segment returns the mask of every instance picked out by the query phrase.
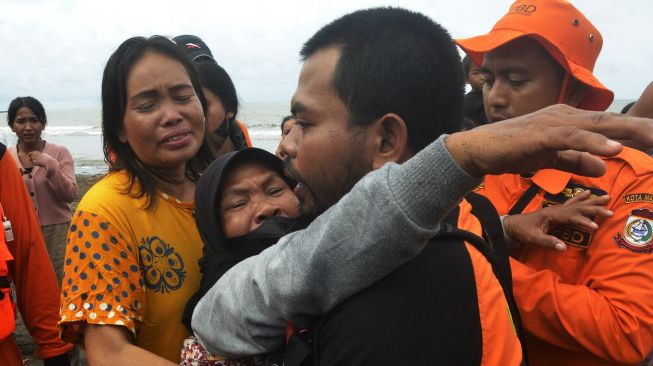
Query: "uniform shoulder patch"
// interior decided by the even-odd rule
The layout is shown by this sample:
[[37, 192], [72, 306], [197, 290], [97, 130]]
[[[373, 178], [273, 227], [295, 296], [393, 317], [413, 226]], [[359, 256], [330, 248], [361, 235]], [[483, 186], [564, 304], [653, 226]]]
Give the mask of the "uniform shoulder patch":
[[623, 233], [618, 233], [613, 237], [618, 246], [625, 248], [637, 253], [649, 253], [653, 252], [653, 212], [647, 209], [635, 209], [630, 213], [623, 231]]

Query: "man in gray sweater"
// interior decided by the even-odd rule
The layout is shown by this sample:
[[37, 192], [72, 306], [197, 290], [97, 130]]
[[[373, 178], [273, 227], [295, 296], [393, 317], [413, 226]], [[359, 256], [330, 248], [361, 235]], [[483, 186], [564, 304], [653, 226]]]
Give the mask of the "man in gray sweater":
[[650, 120], [582, 111], [562, 106], [555, 106], [515, 119], [461, 133], [455, 133], [462, 114], [462, 76], [457, 53], [447, 32], [423, 15], [399, 9], [381, 8], [361, 11], [344, 16], [321, 29], [303, 46], [302, 55], [305, 61], [292, 102], [292, 111], [299, 121], [282, 143], [288, 173], [300, 182], [296, 190], [305, 214], [317, 217], [308, 228], [283, 237], [278, 243], [258, 255], [242, 261], [225, 274], [198, 304], [193, 314], [193, 328], [200, 342], [212, 353], [230, 356], [250, 355], [269, 352], [282, 345], [287, 321], [305, 328], [351, 296], [358, 295], [419, 255], [428, 241], [438, 233], [441, 221], [480, 180], [483, 175], [507, 172], [527, 173], [546, 167], [572, 171], [588, 175], [601, 175], [605, 168], [601, 160], [584, 152], [607, 156], [617, 154], [622, 146], [598, 133], [614, 138], [633, 138], [649, 145], [653, 144]]

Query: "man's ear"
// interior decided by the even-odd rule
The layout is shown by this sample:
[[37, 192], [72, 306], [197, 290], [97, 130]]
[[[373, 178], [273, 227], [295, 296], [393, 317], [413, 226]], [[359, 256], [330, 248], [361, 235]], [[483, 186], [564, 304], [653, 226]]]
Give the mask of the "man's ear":
[[408, 134], [407, 127], [403, 119], [395, 113], [387, 113], [374, 123], [373, 134], [373, 138], [375, 150], [375, 154], [373, 160], [373, 169], [377, 169], [389, 162], [401, 163], [407, 158], [408, 144]]
[[574, 78], [570, 78], [569, 83], [567, 90], [566, 104], [575, 108], [578, 108], [582, 102], [585, 98], [587, 93], [587, 86]]

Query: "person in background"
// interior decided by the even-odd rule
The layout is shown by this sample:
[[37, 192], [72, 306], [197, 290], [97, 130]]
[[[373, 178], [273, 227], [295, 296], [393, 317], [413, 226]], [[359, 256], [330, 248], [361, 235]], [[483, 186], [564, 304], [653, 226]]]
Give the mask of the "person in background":
[[[44, 243], [37, 217], [31, 207], [29, 195], [21, 178], [16, 163], [11, 155], [6, 152], [6, 146], [0, 143], [0, 220], [4, 226], [0, 230], [0, 364], [4, 366], [23, 366], [22, 358], [12, 333], [15, 327], [15, 306], [17, 305], [26, 327], [36, 343], [37, 356], [44, 360], [44, 366], [65, 366], [70, 364], [66, 354], [73, 346], [60, 341], [57, 330], [59, 286]], [[15, 290], [16, 305], [13, 303], [14, 297], [12, 286]]]
[[192, 35], [181, 35], [173, 39], [186, 53], [196, 67], [207, 103], [208, 112], [207, 117], [207, 131], [211, 132], [206, 136], [210, 144], [216, 151], [216, 156], [220, 156], [228, 152], [240, 150], [252, 146], [248, 131], [244, 123], [236, 119], [239, 104], [235, 87], [232, 80], [226, 71], [217, 63], [208, 47], [199, 37]]
[[466, 83], [470, 85], [471, 89], [464, 97], [464, 113], [467, 118], [463, 126], [464, 131], [479, 125], [487, 124], [488, 122], [484, 109], [482, 91], [483, 81], [483, 77], [478, 66], [473, 62], [469, 56], [465, 56], [462, 61], [463, 70]]
[[628, 114], [628, 113], [632, 107], [633, 107], [636, 102], [637, 101], [634, 101], [627, 104], [621, 109], [620, 113], [623, 114]]
[[[282, 140], [289, 134], [291, 129], [297, 124], [297, 119], [292, 115], [288, 115], [283, 118], [280, 126], [281, 132], [281, 138], [280, 145]], [[276, 150], [275, 155], [282, 159], [284, 158], [283, 152], [279, 145]]]
[[644, 117], [653, 118], [653, 82], [651, 82], [645, 89], [640, 97], [627, 112], [627, 114], [640, 117]]
[[62, 339], [76, 343], [84, 342], [90, 365], [171, 365], [179, 363], [182, 343], [190, 334], [180, 321], [185, 304], [199, 287], [200, 275], [198, 263], [203, 245], [195, 224], [193, 199], [197, 180], [202, 172], [215, 157], [204, 139], [206, 106], [201, 86], [193, 65], [180, 48], [165, 37], [155, 36], [150, 38], [136, 37], [125, 40], [110, 57], [104, 70], [102, 85], [102, 130], [105, 156], [112, 152], [115, 158], [108, 174], [88, 191], [79, 204], [69, 230], [61, 300], [61, 319], [59, 323]]
[[7, 120], [11, 129], [16, 135], [18, 139], [17, 144], [9, 148], [10, 153], [19, 164], [19, 168], [37, 214], [50, 258], [53, 264], [58, 281], [61, 285], [65, 247], [65, 241], [71, 218], [70, 203], [77, 197], [77, 188], [73, 158], [66, 147], [48, 142], [42, 139], [42, 134], [47, 124], [47, 118], [43, 105], [35, 98], [29, 96], [16, 98], [10, 103], [7, 114]]
[[[627, 109], [624, 107], [623, 113], [634, 116], [640, 117], [653, 118], [653, 82], [651, 82], [645, 89], [639, 99], [629, 104], [631, 107]], [[649, 155], [653, 155], [653, 149], [630, 140], [628, 141], [621, 141], [625, 145], [644, 152]]]
[[[511, 263], [514, 292], [526, 332], [531, 365], [636, 365], [644, 359], [653, 346], [653, 240], [648, 228], [653, 227], [653, 200], [649, 198], [653, 188], [653, 159], [639, 151], [625, 147], [619, 155], [603, 159], [607, 172], [601, 177], [587, 177], [557, 170], [538, 170], [527, 176], [512, 174], [486, 176], [478, 192], [487, 196], [505, 218], [504, 225], [509, 225], [513, 215], [520, 213], [538, 213], [545, 207], [563, 204], [584, 192], [591, 197], [609, 196], [606, 207], [611, 213], [610, 217], [596, 218], [593, 232], [576, 223], [553, 227], [550, 238], [561, 252], [533, 245], [524, 245], [512, 253]], [[612, 103], [613, 93], [592, 74], [602, 46], [602, 35], [587, 18], [569, 2], [558, 0], [518, 0], [487, 34], [456, 41], [480, 65], [485, 80], [483, 90], [486, 113], [491, 122], [527, 115], [560, 102], [579, 109], [603, 111]]]

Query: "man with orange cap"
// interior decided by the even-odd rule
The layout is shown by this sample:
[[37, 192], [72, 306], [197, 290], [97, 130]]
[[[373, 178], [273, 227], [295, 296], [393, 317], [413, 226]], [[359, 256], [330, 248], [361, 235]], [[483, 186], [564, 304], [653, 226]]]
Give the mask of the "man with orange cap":
[[[528, 177], [512, 174], [486, 177], [479, 191], [489, 197], [501, 215], [535, 212], [544, 207], [561, 204], [587, 190], [591, 196], [610, 195], [607, 207], [614, 214], [591, 228], [571, 225], [553, 227], [548, 238], [561, 252], [529, 244], [513, 250], [511, 261], [514, 291], [527, 336], [531, 365], [634, 365], [644, 359], [653, 344], [653, 159], [640, 152], [626, 147], [618, 156], [604, 159], [608, 170], [602, 178], [589, 178], [553, 170], [541, 170]], [[591, 73], [602, 46], [601, 34], [584, 15], [569, 3], [561, 0], [519, 1], [514, 3], [488, 34], [455, 41], [482, 69], [485, 81], [483, 92], [486, 114], [491, 123], [533, 112], [553, 104], [561, 103], [588, 110], [604, 111], [613, 100], [613, 94]], [[507, 215], [503, 225], [509, 225], [511, 218]]]

